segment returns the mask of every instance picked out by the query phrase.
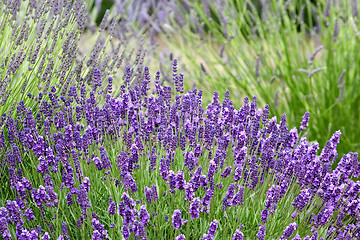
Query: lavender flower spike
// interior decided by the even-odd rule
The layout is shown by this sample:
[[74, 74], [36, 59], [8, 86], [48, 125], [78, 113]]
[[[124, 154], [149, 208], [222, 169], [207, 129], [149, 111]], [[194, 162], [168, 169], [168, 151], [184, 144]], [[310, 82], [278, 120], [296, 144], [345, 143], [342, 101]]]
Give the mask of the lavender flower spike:
[[210, 223], [210, 227], [209, 228], [208, 233], [203, 235], [203, 239], [202, 237], [201, 240], [214, 240], [215, 238], [214, 236], [216, 232], [218, 226], [218, 222], [215, 218], [213, 221], [213, 222]]
[[200, 206], [200, 201], [199, 197], [197, 197], [193, 199], [192, 204], [191, 202], [189, 209], [190, 207], [189, 211], [191, 215], [191, 217], [192, 219], [199, 218]]
[[178, 235], [175, 239], [176, 240], [185, 240], [186, 238], [184, 234], [182, 234]]
[[181, 217], [181, 209], [176, 209], [178, 210], [174, 210], [174, 213], [172, 217], [173, 227], [176, 229], [180, 229], [181, 227], [184, 223], [183, 219]]
[[266, 231], [265, 233], [266, 227], [266, 225], [259, 225], [259, 230], [256, 236], [257, 236], [258, 240], [264, 240], [264, 239], [266, 235]]
[[305, 131], [305, 130], [307, 127], [309, 122], [310, 114], [309, 112], [306, 112], [303, 117], [300, 128], [301, 131]]
[[244, 234], [239, 230], [241, 229], [236, 229], [236, 230], [233, 236], [232, 240], [243, 240]]
[[290, 237], [297, 228], [297, 224], [294, 222], [295, 223], [290, 223], [289, 226], [288, 226], [285, 228], [283, 236], [280, 238], [281, 240], [290, 238]]

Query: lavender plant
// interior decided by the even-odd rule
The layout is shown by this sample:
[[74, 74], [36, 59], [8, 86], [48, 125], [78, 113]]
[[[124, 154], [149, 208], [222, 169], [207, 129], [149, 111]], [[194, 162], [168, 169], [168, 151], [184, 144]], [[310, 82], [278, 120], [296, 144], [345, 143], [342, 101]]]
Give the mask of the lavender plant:
[[160, 71], [155, 74], [153, 88], [149, 68], [144, 68], [137, 84], [130, 83], [135, 74], [130, 67], [126, 68], [125, 81], [119, 88], [119, 96], [113, 97], [114, 88], [112, 77], [104, 78], [101, 71], [94, 69], [93, 73], [94, 85], [88, 86], [84, 78], [64, 92], [51, 85], [48, 100], [39, 96], [27, 99], [30, 106], [36, 103], [39, 108], [37, 115], [23, 100], [16, 107], [16, 116], [3, 114], [1, 120], [2, 129], [0, 135], [1, 163], [0, 233], [4, 239], [71, 239], [135, 239], [228, 239], [231, 235], [233, 239], [306, 239], [325, 238], [330, 239], [359, 238], [359, 199], [360, 183], [351, 179], [360, 176], [360, 167], [356, 153], [344, 154], [335, 170], [331, 171], [331, 166], [338, 157], [336, 148], [340, 140], [340, 131], [336, 131], [321, 151], [318, 142], [310, 142], [302, 135], [308, 124], [310, 114], [306, 113], [296, 128], [288, 129], [285, 115], [278, 121], [276, 117], [269, 118], [269, 107], [258, 108], [256, 96], [251, 101], [246, 97], [241, 108], [236, 109], [230, 98], [230, 91], [225, 92], [224, 100], [220, 102], [218, 92], [214, 92], [212, 100], [204, 109], [201, 90], [194, 89], [184, 93], [183, 78], [174, 60], [173, 72], [174, 86], [162, 85]]
[[[115, 40], [120, 38], [119, 33], [119, 25], [115, 22], [108, 24], [106, 16], [96, 32], [96, 39], [84, 53], [79, 51], [79, 40], [84, 37], [84, 29], [89, 26], [85, 1], [80, 0], [72, 1], [28, 0], [24, 1], [2, 1], [0, 9], [0, 59], [2, 60], [0, 68], [0, 93], [1, 115], [6, 112], [11, 115], [17, 104], [22, 100], [29, 108], [31, 103], [37, 104], [37, 101], [29, 101], [40, 93], [39, 97], [47, 97], [51, 86], [55, 86], [63, 95], [68, 92], [70, 86], [79, 84], [81, 79], [85, 78], [87, 84], [95, 88], [97, 83], [92, 78], [95, 65], [105, 77], [110, 74], [116, 75], [118, 69], [122, 69], [124, 64], [131, 65], [138, 74], [143, 67], [142, 63], [144, 58], [145, 51], [141, 46], [137, 49], [136, 56], [132, 58], [132, 53], [125, 50], [127, 42]], [[35, 105], [30, 107], [37, 112]]]

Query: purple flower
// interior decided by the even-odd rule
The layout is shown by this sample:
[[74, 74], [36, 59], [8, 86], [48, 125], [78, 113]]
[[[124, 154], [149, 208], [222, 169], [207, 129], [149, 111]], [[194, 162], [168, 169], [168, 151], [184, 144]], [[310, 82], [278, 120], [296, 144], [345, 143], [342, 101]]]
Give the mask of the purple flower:
[[270, 105], [266, 104], [262, 112], [262, 124], [265, 126], [268, 121], [269, 115], [269, 106]]
[[139, 237], [143, 237], [140, 239], [147, 239], [146, 236], [145, 228], [144, 227], [142, 223], [136, 220], [135, 220], [133, 224], [133, 228], [132, 231], [135, 232], [135, 238], [138, 239]]
[[191, 201], [193, 199], [195, 192], [193, 188], [191, 183], [187, 183], [185, 186], [185, 201]]
[[168, 176], [168, 181], [170, 189], [175, 189], [176, 187], [177, 182], [176, 177], [176, 175], [174, 171], [170, 170]]
[[294, 232], [297, 228], [297, 224], [294, 222], [295, 223], [290, 223], [289, 226], [288, 226], [285, 228], [284, 233], [280, 239], [287, 239], [293, 234], [293, 230]]
[[107, 230], [104, 229], [104, 225], [101, 224], [97, 218], [93, 218], [91, 222], [94, 229], [92, 236], [92, 239], [95, 240], [107, 239], [108, 238], [108, 234]]
[[139, 159], [139, 149], [136, 144], [133, 144], [131, 147], [131, 157], [129, 159], [129, 167], [128, 171], [131, 172], [134, 170], [132, 169], [136, 167], [134, 166], [138, 163]]
[[110, 215], [115, 215], [116, 211], [116, 202], [112, 200], [111, 196], [109, 199], [109, 203], [108, 212]]
[[48, 169], [48, 162], [46, 160], [43, 156], [40, 156], [38, 160], [39, 160], [40, 165], [38, 166], [37, 167], [37, 171], [40, 173], [45, 174], [49, 172]]
[[149, 218], [150, 216], [147, 210], [145, 205], [142, 205], [139, 212], [139, 218], [144, 227], [146, 227], [149, 221]]
[[266, 225], [259, 225], [259, 230], [256, 236], [257, 236], [258, 240], [264, 240], [264, 239], [266, 235], [265, 228], [266, 230]]
[[294, 200], [294, 202], [292, 202], [292, 204], [300, 213], [306, 205], [307, 204], [308, 204], [311, 198], [311, 191], [310, 193], [309, 189], [302, 189], [300, 193]]
[[359, 166], [358, 159], [358, 155], [359, 154], [350, 152], [351, 153], [346, 154], [342, 157], [335, 170], [335, 172], [338, 171], [342, 173], [344, 173], [344, 178], [350, 176], [358, 177], [360, 173], [360, 169], [358, 169], [358, 164]]
[[[132, 72], [143, 69], [127, 69], [125, 82], [120, 88], [116, 99], [111, 96], [113, 82], [109, 78], [109, 86], [101, 86], [101, 73], [111, 72], [106, 70], [109, 61], [113, 66], [117, 56], [98, 65], [101, 69], [89, 74], [89, 79], [79, 80], [77, 87], [65, 85], [60, 97], [55, 88], [47, 89], [36, 98], [27, 99], [39, 105], [39, 110], [34, 115], [31, 108], [26, 108], [25, 102], [20, 102], [14, 119], [7, 113], [0, 117], [0, 124], [5, 130], [0, 133], [0, 150], [4, 150], [2, 162], [7, 166], [10, 187], [14, 192], [14, 199], [6, 201], [6, 208], [0, 208], [0, 230], [3, 238], [8, 239], [14, 231], [17, 238], [41, 237], [45, 231], [24, 228], [26, 220], [31, 221], [35, 218], [33, 208], [29, 203], [34, 201], [45, 224], [48, 220], [50, 208], [57, 208], [59, 200], [56, 189], [68, 188], [61, 195], [70, 207], [76, 199], [80, 207], [77, 225], [79, 229], [87, 222], [90, 194], [90, 179], [83, 176], [81, 166], [85, 161], [89, 164], [93, 161], [96, 168], [105, 174], [98, 179], [118, 187], [122, 183], [125, 192], [119, 204], [109, 198], [108, 214], [115, 215], [117, 208], [123, 222], [122, 231], [125, 239], [135, 234], [135, 239], [146, 239], [145, 227], [149, 227], [150, 215], [142, 201], [148, 204], [159, 200], [158, 194], [168, 191], [184, 197], [189, 203], [189, 216], [193, 219], [199, 218], [200, 212], [209, 212], [212, 198], [221, 199], [223, 210], [241, 205], [246, 201], [244, 190], [253, 191], [261, 184], [268, 184], [269, 173], [273, 178], [273, 185], [267, 191], [265, 206], [260, 213], [262, 222], [257, 233], [258, 239], [264, 239], [268, 216], [274, 213], [280, 200], [294, 184], [300, 185], [301, 191], [293, 200], [292, 218], [301, 220], [302, 214], [296, 215], [306, 209], [314, 196], [323, 201], [306, 221], [313, 230], [325, 226], [335, 225], [332, 231], [343, 239], [349, 234], [356, 238], [355, 223], [358, 218], [360, 184], [349, 179], [360, 175], [360, 166], [355, 152], [344, 155], [334, 172], [330, 166], [339, 157], [336, 148], [339, 143], [340, 131], [336, 132], [318, 155], [318, 143], [309, 143], [304, 136], [300, 140], [297, 128], [289, 130], [286, 124], [286, 116], [282, 115], [279, 124], [275, 116], [269, 119], [269, 108], [267, 104], [262, 111], [257, 109], [257, 98], [250, 102], [246, 97], [244, 106], [236, 110], [229, 98], [230, 92], [226, 91], [224, 100], [221, 105], [217, 91], [207, 109], [202, 108], [202, 92], [195, 89], [183, 94], [183, 76], [175, 69], [173, 78], [179, 95], [171, 97], [171, 87], [161, 85], [157, 73], [154, 94], [149, 93], [150, 76], [147, 68], [142, 72]], [[159, 193], [156, 185], [144, 187], [145, 200], [137, 194], [138, 184], [142, 182], [136, 169], [149, 165], [150, 178], [156, 183], [157, 166], [161, 177], [169, 184], [169, 190], [162, 186]], [[32, 183], [21, 175], [28, 169], [22, 169], [22, 157], [32, 151], [38, 160], [35, 171], [42, 181]], [[92, 220], [94, 230], [90, 233], [94, 239], [104, 239], [108, 234], [95, 213]], [[106, 152], [116, 142], [125, 147], [117, 157], [118, 169], [113, 169], [113, 154]], [[188, 221], [181, 218], [181, 210], [173, 210], [172, 223], [175, 229], [180, 229]], [[203, 239], [214, 239], [218, 223], [215, 219]], [[198, 166], [200, 156], [209, 159], [207, 173], [202, 176], [202, 167]], [[284, 231], [283, 239], [296, 234], [294, 223], [290, 224]], [[300, 128], [300, 133], [306, 130], [309, 120], [309, 113], [305, 113]], [[178, 149], [183, 152], [184, 166], [177, 166]], [[52, 174], [59, 171], [61, 175], [61, 185], [57, 187]], [[61, 239], [69, 239], [67, 225], [63, 222]], [[240, 228], [233, 233], [233, 239], [244, 239]], [[229, 218], [228, 212], [219, 213], [216, 205], [214, 216]], [[131, 84], [134, 74], [142, 80], [142, 85]], [[89, 93], [84, 83], [89, 81], [92, 85]], [[142, 63], [141, 57], [137, 56], [136, 62]], [[233, 159], [228, 163], [228, 152]], [[228, 185], [227, 193], [221, 188]], [[149, 163], [144, 163], [139, 160], [148, 159]], [[76, 78], [82, 76], [79, 69]], [[96, 53], [91, 65], [96, 62]], [[135, 201], [130, 195], [140, 198]], [[115, 178], [117, 171], [122, 175]], [[104, 94], [104, 101], [98, 99]], [[52, 228], [49, 221], [50, 233]]]
[[63, 222], [62, 225], [62, 231], [65, 239], [70, 239], [70, 238], [66, 222]]
[[203, 235], [203, 239], [202, 237], [201, 240], [214, 240], [215, 238], [215, 234], [218, 226], [218, 222], [215, 218], [213, 221], [213, 222], [210, 223], [210, 227], [209, 228], [208, 233]]
[[182, 170], [179, 170], [176, 176], [176, 188], [180, 190], [184, 190], [185, 188], [186, 182], [184, 178], [184, 175]]
[[192, 219], [199, 218], [200, 206], [200, 199], [201, 198], [197, 197], [193, 199], [190, 205], [189, 210], [190, 214]]
[[151, 204], [152, 200], [152, 189], [146, 186], [144, 187], [145, 193], [145, 197], [148, 204]]
[[236, 168], [240, 166], [243, 166], [243, 164], [247, 154], [247, 148], [248, 147], [244, 146], [240, 149], [236, 148], [234, 154], [234, 164]]
[[327, 142], [324, 148], [323, 148], [319, 158], [322, 163], [327, 163], [331, 162], [335, 160], [334, 158], [337, 157], [336, 147], [339, 142], [340, 137], [341, 133], [340, 131], [336, 131], [332, 136], [328, 142], [327, 140]]
[[211, 188], [209, 188], [206, 193], [204, 197], [203, 197], [201, 201], [202, 205], [202, 207], [201, 211], [204, 212], [209, 212], [210, 204], [211, 201], [213, 196], [214, 196], [214, 190]]
[[214, 175], [217, 170], [217, 165], [214, 160], [211, 160], [210, 163], [207, 175], [209, 181], [212, 181]]
[[51, 200], [50, 199], [49, 195], [48, 195], [44, 186], [40, 185], [39, 188], [40, 189], [33, 189], [32, 194], [33, 194], [33, 198], [35, 202], [39, 208], [42, 208], [42, 203], [46, 203]]
[[315, 225], [318, 226], [325, 226], [331, 218], [335, 209], [336, 208], [333, 205], [329, 204], [326, 205], [325, 205], [321, 212], [318, 215], [316, 219]]
[[228, 167], [226, 167], [224, 171], [221, 175], [221, 177], [225, 178], [229, 177], [230, 173], [231, 175], [232, 167], [230, 166]]
[[243, 240], [244, 234], [242, 233], [240, 229], [236, 229], [235, 234], [234, 232], [232, 240]]
[[122, 174], [122, 178], [121, 182], [125, 185], [124, 186], [125, 191], [129, 190], [130, 188], [132, 192], [136, 192], [138, 189], [138, 188], [135, 181], [132, 176], [129, 172], [123, 172]]
[[239, 190], [234, 196], [232, 200], [232, 205], [235, 206], [239, 206], [243, 204], [243, 203], [244, 187], [240, 187]]
[[129, 239], [130, 235], [130, 231], [128, 225], [124, 223], [122, 229], [122, 233], [125, 239]]
[[181, 217], [181, 209], [176, 209], [178, 210], [174, 210], [174, 212], [172, 218], [173, 227], [176, 229], [180, 229], [181, 227], [184, 223], [183, 219]]
[[70, 191], [65, 198], [66, 198], [68, 206], [72, 206], [73, 205], [73, 201], [72, 194]]
[[[92, 206], [87, 196], [90, 190], [90, 181], [88, 177], [85, 177], [82, 184], [81, 183], [77, 192], [76, 191], [77, 196], [77, 200], [82, 210], [82, 217], [86, 218], [86, 209]], [[81, 220], [80, 223], [81, 225]]]
[[95, 157], [94, 156], [93, 161], [95, 165], [99, 171], [102, 170], [102, 164], [101, 160], [97, 157]]
[[169, 159], [163, 158], [161, 158], [160, 161], [160, 167], [159, 165], [160, 174], [164, 180], [167, 180], [168, 179], [168, 175], [170, 164], [168, 160]]
[[264, 223], [266, 223], [266, 221], [268, 217], [268, 210], [266, 207], [261, 213], [261, 221]]
[[156, 148], [152, 148], [151, 154], [149, 158], [150, 162], [149, 171], [155, 171], [156, 169], [156, 163], [157, 157], [156, 152]]
[[157, 189], [157, 186], [153, 184], [152, 187], [152, 197], [153, 201], [159, 201]]
[[201, 175], [199, 181], [200, 185], [204, 187], [208, 184], [208, 180], [206, 176], [205, 175]]
[[124, 202], [126, 207], [130, 209], [132, 209], [136, 206], [136, 202], [130, 197], [128, 193], [124, 192], [122, 195], [123, 202]]
[[233, 176], [234, 174], [234, 181], [236, 182], [240, 180], [242, 176], [243, 167], [241, 166], [237, 166], [234, 171]]
[[294, 220], [295, 218], [298, 214], [299, 213], [295, 212], [291, 214], [291, 216]]
[[218, 222], [215, 218], [212, 223], [210, 225], [209, 229], [208, 234], [214, 236], [217, 228], [218, 226]]
[[269, 209], [275, 204], [279, 201], [280, 197], [280, 195], [281, 187], [277, 185], [273, 185], [268, 189], [267, 194], [267, 200], [265, 202], [265, 207]]
[[28, 209], [26, 209], [24, 213], [24, 215], [27, 219], [27, 221], [31, 221], [32, 220], [35, 218], [33, 210], [30, 208]]
[[191, 176], [190, 183], [194, 191], [198, 191], [197, 190], [200, 186], [201, 185], [200, 181], [202, 168], [200, 165], [195, 171], [193, 175]]
[[[299, 234], [295, 234], [297, 235], [291, 240], [301, 240], [301, 238]], [[304, 239], [305, 239], [305, 238], [304, 237]]]
[[184, 234], [179, 234], [181, 235], [176, 236], [175, 239], [176, 240], [185, 240], [186, 238]]
[[228, 188], [228, 190], [224, 199], [223, 200], [223, 211], [226, 211], [228, 206], [229, 208], [232, 205], [231, 200], [233, 199], [235, 192], [235, 188], [236, 188], [234, 183], [231, 183]]
[[43, 236], [40, 238], [43, 240], [49, 240], [50, 238], [50, 236], [48, 232], [45, 232]]
[[306, 127], [307, 128], [310, 116], [310, 113], [308, 112], [306, 112], [303, 117], [300, 128], [301, 131], [305, 131]]
[[192, 151], [189, 151], [184, 153], [184, 163], [187, 168], [188, 168], [189, 172], [191, 172], [195, 167], [196, 166], [198, 165], [198, 159], [197, 159]]

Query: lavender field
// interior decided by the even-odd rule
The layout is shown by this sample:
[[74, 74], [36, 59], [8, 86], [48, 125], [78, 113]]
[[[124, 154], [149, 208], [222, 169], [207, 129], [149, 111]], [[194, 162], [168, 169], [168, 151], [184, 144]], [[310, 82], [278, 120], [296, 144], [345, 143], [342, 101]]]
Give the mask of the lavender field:
[[281, 240], [360, 239], [360, 162], [358, 158], [360, 147], [358, 126], [360, 107], [360, 84], [358, 47], [360, 42], [358, 2], [353, 0], [342, 3], [334, 1], [261, 1], [235, 0], [231, 1], [181, 0], [144, 1], [52, 0], [0, 0], [0, 239], [59, 239], [174, 239], [178, 240], [191, 239], [211, 240], [220, 239], [277, 239]]

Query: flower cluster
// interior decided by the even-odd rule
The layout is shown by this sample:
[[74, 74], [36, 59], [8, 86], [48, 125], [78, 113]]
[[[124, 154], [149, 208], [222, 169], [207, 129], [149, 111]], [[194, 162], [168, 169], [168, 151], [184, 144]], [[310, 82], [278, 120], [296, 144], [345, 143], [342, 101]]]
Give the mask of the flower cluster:
[[215, 220], [212, 221], [214, 222], [211, 222], [208, 232], [208, 233], [203, 235], [203, 239], [202, 237], [201, 240], [214, 240], [215, 238], [215, 234], [218, 227], [218, 222], [215, 218]]

